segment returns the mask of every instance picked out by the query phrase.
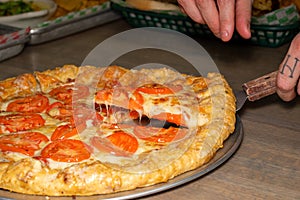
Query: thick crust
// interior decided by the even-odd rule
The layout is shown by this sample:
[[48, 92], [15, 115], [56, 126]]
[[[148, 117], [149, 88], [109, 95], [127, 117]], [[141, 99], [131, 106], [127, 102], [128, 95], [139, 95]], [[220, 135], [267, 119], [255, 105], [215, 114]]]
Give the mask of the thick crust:
[[39, 82], [41, 89], [41, 91], [46, 93], [50, 91], [52, 89], [60, 85], [71, 81], [75, 79], [78, 73], [78, 67], [77, 67], [73, 65], [65, 65], [62, 67], [58, 67], [52, 70], [48, 70], [43, 72], [35, 72], [35, 75], [37, 79]]
[[178, 6], [174, 4], [171, 3], [154, 0], [126, 0], [127, 3], [131, 6], [138, 9], [143, 10], [165, 10], [174, 11], [178, 11], [180, 10]]
[[0, 81], [0, 102], [17, 97], [21, 97], [33, 94], [37, 92], [39, 88], [36, 80], [34, 76], [30, 74], [24, 74], [16, 77], [5, 79], [7, 80]]
[[[91, 159], [87, 161], [76, 164], [70, 164], [63, 168], [51, 168], [40, 161], [32, 158], [25, 158], [15, 162], [4, 162], [0, 163], [0, 187], [11, 191], [28, 194], [56, 196], [87, 195], [112, 193], [122, 191], [143, 187], [167, 181], [183, 173], [194, 169], [208, 162], [214, 155], [218, 149], [222, 147], [224, 140], [234, 131], [235, 119], [235, 98], [229, 86], [222, 75], [215, 73], [211, 73], [205, 80], [206, 87], [203, 90], [203, 78], [186, 76], [194, 90], [202, 99], [200, 105], [206, 112], [211, 113], [208, 123], [197, 130], [194, 140], [183, 154], [168, 165], [158, 170], [154, 170], [147, 173], [134, 173], [117, 169], [106, 165], [100, 161]], [[56, 70], [38, 74], [47, 74], [55, 77]], [[118, 72], [122, 74], [127, 70], [116, 67]], [[65, 82], [69, 78], [57, 78], [61, 81]], [[75, 75], [75, 70], [72, 70], [71, 76]]]

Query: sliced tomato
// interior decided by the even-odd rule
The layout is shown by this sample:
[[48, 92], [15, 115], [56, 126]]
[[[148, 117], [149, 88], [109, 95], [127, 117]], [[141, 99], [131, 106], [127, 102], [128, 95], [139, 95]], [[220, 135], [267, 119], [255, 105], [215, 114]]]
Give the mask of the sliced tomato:
[[163, 94], [173, 94], [183, 89], [183, 87], [179, 85], [173, 86], [167, 86], [159, 84], [146, 84], [141, 87], [137, 88], [136, 91], [142, 92], [148, 94], [158, 94], [156, 95]]
[[96, 92], [96, 99], [102, 102], [111, 102], [112, 99], [113, 89], [102, 89], [104, 90], [100, 90]]
[[[13, 114], [2, 116], [0, 116], [0, 126], [4, 127], [4, 129], [10, 132], [24, 131], [29, 130], [43, 126], [45, 124], [45, 120], [39, 114], [35, 113], [20, 113], [18, 114]], [[0, 128], [0, 134], [2, 129], [1, 130]]]
[[76, 99], [82, 99], [88, 97], [90, 95], [89, 88], [87, 86], [79, 84], [75, 84], [74, 88], [73, 89], [73, 98]]
[[134, 153], [138, 148], [138, 142], [136, 138], [135, 137], [128, 134], [122, 131], [118, 131], [107, 137], [108, 139], [111, 143], [125, 151], [132, 153]]
[[35, 94], [37, 95], [17, 99], [8, 104], [7, 109], [8, 112], [27, 112], [40, 113], [44, 111], [45, 111], [49, 104], [49, 101], [47, 97], [41, 94]]
[[69, 138], [76, 135], [82, 131], [85, 127], [83, 124], [81, 124], [75, 127], [75, 126], [68, 124], [64, 125], [62, 125], [57, 127], [53, 133], [52, 132], [51, 138], [52, 142], [53, 140], [64, 139]]
[[134, 130], [134, 134], [140, 139], [152, 142], [159, 143], [168, 143], [177, 140], [181, 139], [186, 136], [187, 132], [187, 130], [173, 127], [169, 127], [168, 129], [157, 127], [139, 126], [135, 126]]
[[94, 109], [90, 108], [85, 105], [81, 104], [77, 104], [73, 106], [73, 113], [74, 121], [76, 122], [76, 126], [78, 124], [83, 124], [87, 122], [87, 121], [91, 121], [93, 123], [97, 122], [97, 121], [102, 119], [102, 118]]
[[162, 113], [155, 115], [154, 114], [151, 118], [165, 121], [176, 124], [177, 125], [185, 125], [185, 122], [184, 122], [181, 114], [175, 114], [163, 112]]
[[36, 132], [25, 132], [27, 133], [15, 134], [5, 135], [1, 137], [0, 138], [0, 147], [1, 151], [5, 151], [6, 152], [8, 151], [21, 153], [29, 156], [33, 156], [36, 150], [38, 150], [41, 148], [40, 145], [42, 143], [48, 142], [48, 138], [44, 135], [40, 133]]
[[73, 113], [72, 109], [70, 105], [66, 105], [60, 102], [55, 102], [50, 105], [49, 106], [46, 111], [47, 114], [54, 118], [62, 120], [63, 119], [70, 118], [73, 114]]
[[49, 158], [55, 161], [62, 162], [79, 162], [83, 160], [85, 160], [89, 158], [91, 153], [87, 145], [83, 142], [79, 140], [67, 139], [64, 139], [60, 140], [56, 140], [47, 145], [42, 151], [41, 153], [41, 157], [45, 159], [45, 158]]
[[139, 91], [135, 90], [132, 94], [130, 98], [129, 99], [129, 104], [128, 108], [131, 110], [135, 110], [142, 111], [143, 109], [144, 99], [142, 95]]
[[72, 97], [76, 99], [81, 99], [87, 97], [90, 93], [89, 94], [89, 89], [87, 86], [76, 84], [75, 86], [73, 85], [66, 85], [58, 87], [50, 91], [49, 94], [54, 98], [58, 100], [62, 101], [66, 103], [71, 103], [72, 101]]
[[66, 86], [62, 86], [55, 88], [48, 93], [52, 96], [52, 97], [56, 99], [64, 102], [71, 103], [72, 97], [72, 90], [73, 92], [72, 87], [74, 86], [70, 85], [64, 85]]
[[101, 151], [102, 151], [113, 154], [117, 156], [128, 156], [136, 152], [138, 148], [138, 140], [133, 136], [122, 131], [118, 131], [114, 133], [105, 138], [98, 137], [96, 136], [91, 139], [91, 144], [96, 148]]
[[116, 105], [125, 108], [127, 108], [128, 104], [128, 88], [118, 87], [116, 87], [112, 89], [110, 88], [109, 90], [108, 88], [101, 90], [97, 91], [95, 99], [96, 99], [96, 101], [102, 104], [107, 104]]

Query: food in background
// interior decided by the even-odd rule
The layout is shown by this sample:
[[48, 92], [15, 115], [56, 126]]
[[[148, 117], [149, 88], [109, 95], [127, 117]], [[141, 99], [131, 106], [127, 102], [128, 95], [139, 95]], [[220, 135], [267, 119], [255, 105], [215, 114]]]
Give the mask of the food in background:
[[126, 0], [127, 3], [131, 6], [138, 9], [143, 10], [173, 10], [178, 11], [180, 10], [178, 5], [177, 0]]
[[41, 10], [41, 8], [40, 8], [33, 3], [31, 2], [25, 2], [21, 0], [17, 0], [19, 1], [14, 1], [0, 2], [0, 16], [10, 16], [24, 13], [29, 12]]
[[63, 16], [69, 13], [74, 11], [78, 11], [86, 8], [98, 5], [100, 5], [108, 1], [109, 0], [71, 0], [73, 1], [67, 0], [54, 0], [57, 5], [57, 9], [53, 16], [52, 15], [52, 19], [54, 19], [58, 17]]
[[300, 10], [300, 0], [254, 0], [253, 2], [252, 11], [252, 15], [256, 17], [258, 17], [273, 11], [278, 9], [281, 8], [286, 7], [292, 4], [294, 4], [296, 5], [298, 10]]

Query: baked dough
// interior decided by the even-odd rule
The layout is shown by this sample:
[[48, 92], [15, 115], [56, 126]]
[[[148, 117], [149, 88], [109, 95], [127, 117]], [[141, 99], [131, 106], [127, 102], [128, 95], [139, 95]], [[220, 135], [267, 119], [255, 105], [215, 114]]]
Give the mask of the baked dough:
[[[230, 87], [222, 75], [215, 73], [209, 73], [207, 77], [197, 77], [184, 75], [187, 84], [190, 85], [197, 96], [200, 100], [199, 105], [201, 112], [206, 113], [207, 122], [201, 126], [197, 127], [195, 135], [184, 151], [181, 156], [162, 168], [142, 173], [138, 173], [131, 171], [122, 170], [122, 167], [113, 167], [92, 156], [90, 158], [77, 163], [63, 163], [55, 162], [54, 166], [33, 157], [18, 154], [14, 153], [0, 152], [0, 188], [15, 192], [27, 194], [54, 196], [92, 195], [114, 193], [122, 191], [145, 187], [159, 183], [165, 182], [181, 174], [199, 167], [208, 162], [214, 156], [218, 149], [223, 147], [223, 143], [234, 130], [235, 124], [235, 98]], [[108, 68], [97, 68], [90, 66], [78, 67], [70, 65], [43, 72], [35, 72], [34, 75], [22, 75], [18, 77], [5, 80], [0, 82], [1, 89], [2, 103], [10, 99], [40, 92], [49, 92], [51, 88], [68, 83], [80, 76], [85, 77], [81, 80], [89, 81], [85, 73], [79, 74], [80, 71], [85, 72], [90, 72], [90, 70], [102, 70], [101, 80], [97, 87], [102, 88], [121, 78], [129, 70], [117, 66], [113, 66]], [[149, 76], [161, 76], [168, 80], [165, 73], [167, 69], [153, 69], [142, 71]], [[158, 156], [168, 156], [166, 151], [164, 151], [165, 155]], [[29, 85], [31, 89], [28, 90]]]

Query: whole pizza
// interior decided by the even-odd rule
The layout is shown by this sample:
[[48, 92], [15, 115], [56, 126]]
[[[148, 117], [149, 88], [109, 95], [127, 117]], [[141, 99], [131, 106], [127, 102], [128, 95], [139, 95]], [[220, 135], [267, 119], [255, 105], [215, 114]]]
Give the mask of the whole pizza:
[[0, 188], [19, 193], [39, 195], [60, 196], [107, 194], [144, 187], [167, 181], [185, 172], [196, 169], [209, 161], [227, 138], [234, 131], [235, 119], [235, 98], [228, 84], [222, 75], [218, 73], [210, 73], [205, 77], [182, 74], [168, 68], [128, 69], [118, 66], [101, 67], [65, 65], [57, 68], [41, 72], [27, 73], [0, 81]]

